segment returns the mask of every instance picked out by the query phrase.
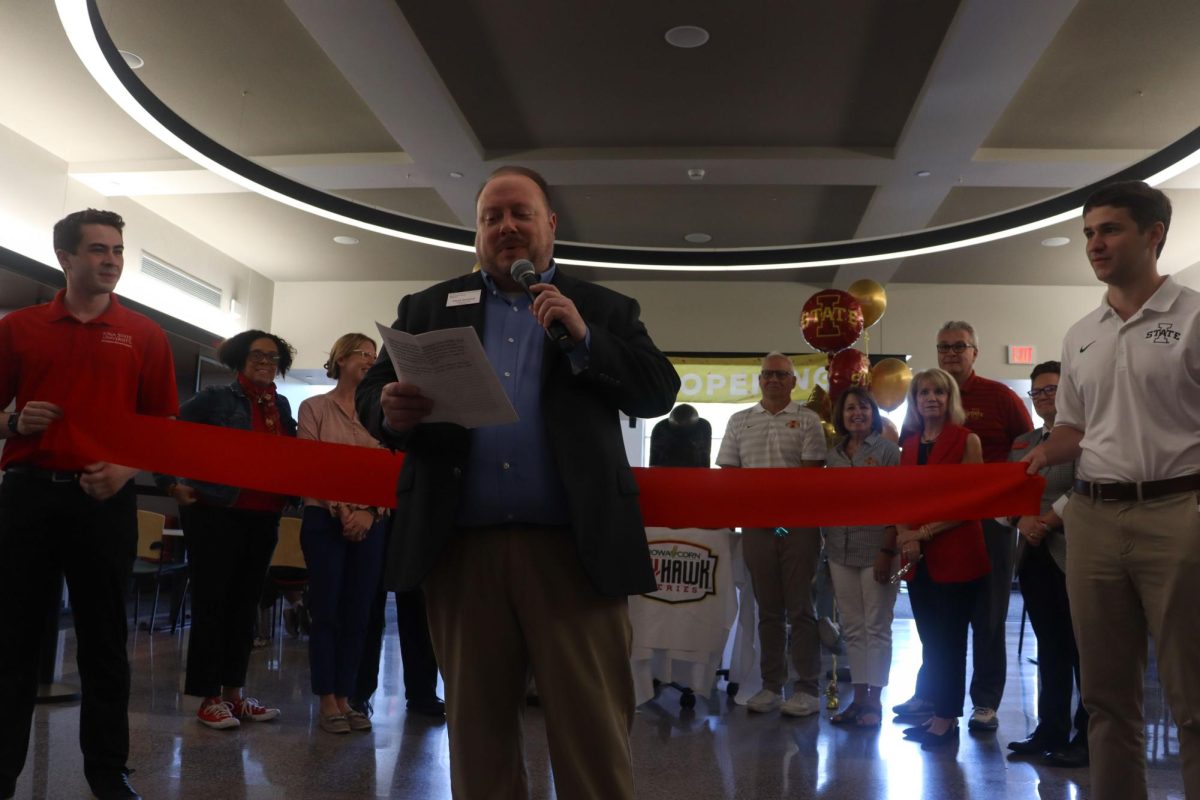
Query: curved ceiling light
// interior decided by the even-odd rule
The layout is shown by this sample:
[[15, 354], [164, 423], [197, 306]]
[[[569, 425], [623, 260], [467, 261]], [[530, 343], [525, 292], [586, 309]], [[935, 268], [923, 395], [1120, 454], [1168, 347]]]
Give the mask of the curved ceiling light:
[[[1079, 217], [1084, 200], [1096, 189], [1110, 181], [1140, 179], [1154, 186], [1200, 164], [1200, 131], [1199, 127], [1157, 153], [1099, 182], [1031, 205], [971, 221], [899, 235], [837, 242], [774, 247], [713, 249], [640, 248], [555, 242], [555, 258], [561, 263], [607, 268], [701, 272], [791, 270], [899, 259], [964, 248], [1033, 231]], [[125, 62], [103, 24], [95, 0], [56, 0], [59, 16], [72, 45], [87, 70], [116, 103], [148, 131], [187, 158], [242, 187], [287, 205], [351, 226], [423, 244], [474, 253], [474, 233], [467, 229], [423, 220], [356, 203], [300, 183], [265, 168], [210, 139], [176, 114], [143, 84]]]

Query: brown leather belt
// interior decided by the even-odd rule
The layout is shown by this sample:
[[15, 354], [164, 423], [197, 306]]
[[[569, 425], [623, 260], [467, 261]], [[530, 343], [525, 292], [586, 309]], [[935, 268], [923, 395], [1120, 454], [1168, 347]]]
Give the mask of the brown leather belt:
[[1074, 483], [1074, 492], [1088, 497], [1094, 500], [1128, 502], [1153, 499], [1169, 495], [1200, 490], [1200, 473], [1168, 479], [1135, 483], [1095, 483], [1078, 479]]

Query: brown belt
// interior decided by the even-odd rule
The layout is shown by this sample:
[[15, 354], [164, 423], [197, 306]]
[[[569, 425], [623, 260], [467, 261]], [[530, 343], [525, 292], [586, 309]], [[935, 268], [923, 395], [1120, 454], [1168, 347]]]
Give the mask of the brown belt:
[[1168, 479], [1135, 483], [1095, 483], [1078, 479], [1074, 483], [1074, 492], [1088, 497], [1094, 500], [1127, 502], [1153, 499], [1169, 495], [1200, 490], [1200, 473]]

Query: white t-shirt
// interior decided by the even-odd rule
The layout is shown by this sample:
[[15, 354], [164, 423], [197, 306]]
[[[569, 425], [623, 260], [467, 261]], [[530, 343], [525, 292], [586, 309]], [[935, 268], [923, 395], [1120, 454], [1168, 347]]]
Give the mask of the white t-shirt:
[[776, 414], [770, 414], [760, 403], [736, 413], [730, 418], [717, 458], [718, 466], [757, 468], [776, 467], [799, 467], [802, 461], [823, 461], [827, 450], [825, 437], [818, 414], [793, 402]]
[[1200, 294], [1167, 278], [1138, 311], [1124, 323], [1107, 302], [1072, 326], [1064, 339], [1060, 383], [1056, 397], [1057, 423], [1084, 431], [1077, 477], [1095, 482], [1139, 482], [1167, 479], [1200, 472]]

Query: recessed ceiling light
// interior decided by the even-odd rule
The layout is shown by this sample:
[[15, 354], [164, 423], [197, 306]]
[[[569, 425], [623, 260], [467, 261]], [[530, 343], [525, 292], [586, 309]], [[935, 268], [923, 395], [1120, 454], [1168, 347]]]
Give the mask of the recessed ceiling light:
[[930, 177], [931, 171], [923, 169], [915, 172], [915, 176], [922, 178]]
[[344, 235], [339, 235], [332, 238], [334, 242], [341, 245], [357, 245], [360, 240], [352, 236]]
[[666, 41], [673, 46], [685, 49], [695, 48], [704, 45], [710, 38], [708, 31], [698, 26], [684, 25], [671, 28], [665, 34]]
[[706, 173], [705, 169], [701, 168], [690, 168], [687, 173], [690, 180], [695, 181], [700, 181], [705, 177]]
[[144, 59], [138, 55], [130, 51], [124, 50], [117, 50], [131, 69], [137, 70], [144, 66]]
[[695, 244], [702, 244], [710, 242], [712, 238], [711, 235], [701, 232], [687, 233], [683, 238], [688, 242]]
[[1047, 238], [1041, 241], [1041, 245], [1048, 247], [1059, 247], [1064, 246], [1070, 243], [1069, 237], [1059, 236]]
[[457, 179], [460, 179], [464, 177], [463, 173], [457, 171], [453, 171], [449, 173], [450, 177]]

